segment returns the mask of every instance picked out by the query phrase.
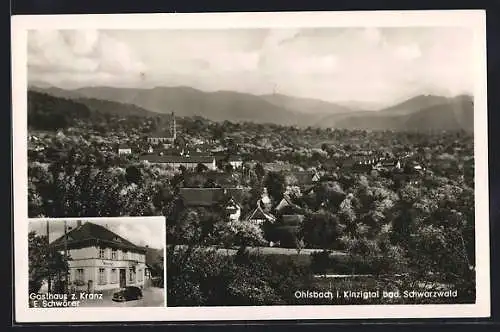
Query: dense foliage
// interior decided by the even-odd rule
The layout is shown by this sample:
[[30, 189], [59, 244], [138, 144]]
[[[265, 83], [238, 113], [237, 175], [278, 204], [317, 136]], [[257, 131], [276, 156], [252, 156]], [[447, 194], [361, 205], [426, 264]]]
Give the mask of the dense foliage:
[[[121, 117], [111, 113], [96, 115], [68, 102], [53, 106], [42, 100], [30, 101], [29, 118], [30, 126], [28, 208], [30, 217], [121, 216], [164, 215], [167, 221], [167, 242], [173, 246], [167, 257], [169, 303], [174, 305], [261, 304], [293, 303], [293, 290], [318, 286], [312, 274], [342, 273], [375, 275], [398, 287], [418, 287], [452, 285], [466, 301], [474, 301], [475, 267], [473, 136], [462, 132], [420, 133], [372, 132], [290, 127], [248, 123], [213, 122], [199, 118], [178, 119], [179, 138], [172, 150], [207, 144], [226, 155], [242, 155], [245, 161], [243, 168], [233, 169], [219, 162], [220, 171], [232, 175], [233, 184], [251, 188], [242, 199], [242, 217], [253, 210], [263, 188], [267, 189], [273, 206], [277, 205], [286, 191], [293, 191], [282, 172], [314, 168], [323, 173], [322, 179], [312, 185], [307, 192], [298, 191], [290, 195], [294, 205], [276, 214], [277, 222], [273, 225], [256, 226], [245, 221], [228, 222], [221, 206], [185, 208], [178, 193], [181, 186], [214, 187], [221, 185], [207, 176], [207, 170], [200, 167], [193, 171], [175, 169], [139, 162], [138, 155], [147, 149], [146, 134], [161, 122], [157, 118]], [[344, 164], [347, 157], [360, 154], [392, 157], [405, 156], [405, 164], [418, 163], [426, 167], [426, 172], [416, 172], [410, 167], [384, 172], [355, 172]], [[298, 250], [295, 254], [275, 259], [262, 254], [250, 256], [243, 249], [248, 246], [265, 246], [276, 237], [284, 239], [282, 245]], [[287, 230], [282, 224], [282, 214], [300, 214], [305, 217], [298, 228]], [[295, 257], [303, 256], [302, 248], [326, 250], [324, 254], [316, 254], [304, 266], [297, 263]], [[135, 149], [132, 155], [118, 155], [116, 146], [124, 141]], [[330, 252], [345, 252], [347, 257], [341, 262], [330, 257]], [[240, 249], [237, 254], [224, 254], [215, 248]]]

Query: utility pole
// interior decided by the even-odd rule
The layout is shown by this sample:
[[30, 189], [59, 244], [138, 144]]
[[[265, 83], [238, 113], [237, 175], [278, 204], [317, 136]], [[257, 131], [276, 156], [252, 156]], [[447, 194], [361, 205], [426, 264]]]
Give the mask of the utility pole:
[[[64, 261], [67, 266], [68, 263], [68, 255], [67, 236], [67, 222], [65, 219], [64, 224]], [[66, 267], [65, 270], [65, 290], [67, 294], [69, 292], [69, 288], [68, 267]]]
[[47, 280], [48, 284], [48, 293], [52, 292], [51, 291], [51, 274], [50, 267], [51, 253], [50, 248], [49, 229], [49, 220], [46, 220], [46, 224], [47, 244], [47, 272], [48, 276]]

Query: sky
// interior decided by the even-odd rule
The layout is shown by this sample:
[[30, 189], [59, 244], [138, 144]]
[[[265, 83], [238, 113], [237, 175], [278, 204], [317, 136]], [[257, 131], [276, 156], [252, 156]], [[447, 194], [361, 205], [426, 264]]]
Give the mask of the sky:
[[[140, 246], [148, 246], [153, 248], [160, 249], [164, 248], [165, 235], [164, 226], [164, 221], [148, 220], [142, 221], [138, 220], [130, 221], [119, 221], [108, 219], [98, 221], [94, 220], [92, 222], [105, 227], [133, 243]], [[49, 241], [52, 242], [54, 241], [64, 234], [64, 221], [58, 219], [58, 220], [49, 220]], [[46, 235], [46, 220], [41, 221], [35, 220], [29, 222], [29, 231], [35, 231], [41, 235]], [[70, 220], [66, 222], [68, 227], [76, 228], [77, 224], [77, 220]], [[85, 223], [84, 218], [81, 223]]]
[[206, 91], [228, 90], [256, 94], [276, 93], [336, 102], [351, 102], [382, 104], [418, 94], [436, 94], [450, 96], [473, 92], [473, 30], [464, 27], [338, 28], [277, 29], [165, 30], [31, 30], [28, 35], [28, 79], [31, 84], [47, 84], [64, 88], [75, 88], [87, 86], [103, 86], [148, 88], [156, 86], [187, 86]]

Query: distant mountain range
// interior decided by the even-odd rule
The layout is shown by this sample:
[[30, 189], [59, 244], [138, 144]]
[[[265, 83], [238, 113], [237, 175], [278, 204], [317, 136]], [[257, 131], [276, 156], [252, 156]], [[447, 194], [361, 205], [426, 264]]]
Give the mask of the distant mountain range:
[[280, 94], [258, 96], [244, 93], [229, 91], [206, 92], [188, 87], [159, 87], [147, 89], [100, 87], [89, 87], [72, 90], [68, 90], [52, 87], [30, 87], [29, 91], [35, 91], [81, 103], [92, 109], [127, 115], [151, 115], [175, 112], [177, 116], [200, 116], [215, 121], [250, 122], [289, 125], [339, 128], [348, 129], [421, 131], [426, 130], [462, 130], [473, 131], [473, 98], [465, 94], [452, 98], [430, 95], [420, 95], [393, 106], [376, 111], [365, 111], [334, 103], [313, 99], [292, 97]]
[[474, 111], [473, 100], [472, 96], [462, 95], [452, 98], [429, 95], [420, 95], [399, 104], [377, 111], [363, 111], [331, 115], [321, 119], [321, 122], [315, 124], [316, 126], [349, 129], [382, 130], [415, 131], [438, 130], [464, 130], [472, 132], [474, 129]]

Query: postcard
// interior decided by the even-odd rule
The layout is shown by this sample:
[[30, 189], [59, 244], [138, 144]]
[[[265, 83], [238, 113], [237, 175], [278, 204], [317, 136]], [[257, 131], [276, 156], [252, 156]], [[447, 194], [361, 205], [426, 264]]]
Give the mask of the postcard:
[[488, 170], [485, 11], [478, 10], [149, 14], [13, 16], [12, 21], [15, 283], [15, 318], [16, 322], [245, 321], [272, 320], [490, 317]]

